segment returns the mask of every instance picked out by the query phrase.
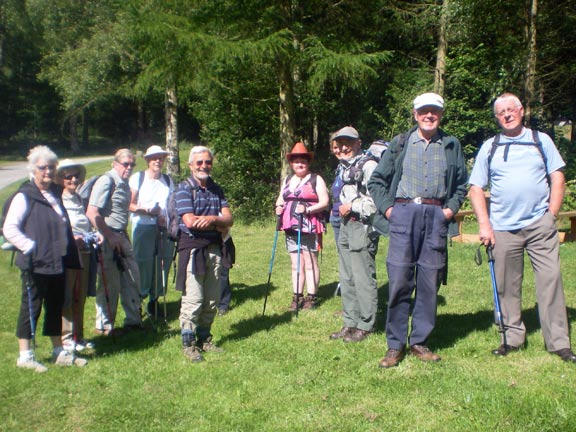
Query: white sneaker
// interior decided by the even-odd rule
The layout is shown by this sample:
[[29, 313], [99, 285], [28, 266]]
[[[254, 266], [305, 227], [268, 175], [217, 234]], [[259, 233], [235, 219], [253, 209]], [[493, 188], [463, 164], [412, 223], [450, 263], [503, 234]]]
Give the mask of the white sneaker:
[[94, 343], [83, 340], [76, 342], [76, 344], [75, 345], [73, 341], [67, 340], [63, 343], [63, 349], [71, 353], [74, 351], [74, 347], [76, 352], [81, 352], [87, 349], [90, 350], [90, 349], [94, 349]]
[[77, 356], [73, 356], [69, 351], [63, 349], [57, 357], [52, 356], [52, 360], [56, 365], [63, 366], [72, 366], [74, 365], [79, 367], [83, 367], [89, 362], [85, 359]]
[[17, 360], [17, 367], [21, 368], [30, 369], [34, 370], [35, 372], [42, 373], [47, 371], [48, 369], [43, 365], [37, 361], [33, 357], [26, 360], [23, 360], [19, 358]]

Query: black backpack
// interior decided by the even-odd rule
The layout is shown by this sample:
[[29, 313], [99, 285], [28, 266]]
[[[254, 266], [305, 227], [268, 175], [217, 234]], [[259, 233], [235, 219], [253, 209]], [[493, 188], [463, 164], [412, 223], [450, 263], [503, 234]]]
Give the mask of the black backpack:
[[492, 145], [488, 158], [488, 173], [489, 175], [490, 165], [492, 160], [498, 147], [505, 146], [503, 157], [503, 161], [507, 161], [509, 149], [510, 145], [525, 145], [532, 146], [536, 147], [540, 154], [543, 160], [549, 184], [549, 174], [547, 170], [547, 159], [543, 149], [542, 143], [539, 139], [538, 131], [534, 129], [531, 129], [533, 141], [531, 142], [514, 142], [500, 143], [501, 133], [496, 134], [494, 139]]

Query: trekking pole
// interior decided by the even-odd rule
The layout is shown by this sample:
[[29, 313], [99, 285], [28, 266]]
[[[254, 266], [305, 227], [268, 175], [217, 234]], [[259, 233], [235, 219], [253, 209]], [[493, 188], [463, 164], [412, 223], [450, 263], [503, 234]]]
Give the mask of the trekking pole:
[[296, 306], [295, 313], [296, 317], [298, 316], [299, 306], [299, 297], [300, 293], [299, 289], [300, 273], [301, 249], [301, 235], [303, 219], [303, 215], [301, 212], [298, 216], [298, 225], [297, 248], [297, 262], [296, 285]]
[[[102, 283], [104, 290], [107, 309], [109, 316], [110, 326], [110, 334], [112, 335], [113, 343], [115, 343], [114, 321], [112, 317], [109, 293], [106, 276], [105, 275], [103, 259], [103, 252], [99, 248], [97, 253], [101, 271]], [[104, 325], [103, 330], [105, 331]]]
[[161, 241], [159, 232], [157, 232], [156, 239], [156, 245], [154, 259], [154, 316], [154, 320], [157, 321], [158, 315], [158, 308], [157, 304], [158, 296], [158, 282], [159, 272], [161, 276], [161, 273], [158, 268], [159, 266], [159, 257], [160, 241]]
[[31, 258], [30, 261], [30, 265], [29, 270], [25, 270], [26, 287], [28, 304], [29, 318], [31, 330], [30, 331], [32, 351], [36, 349], [35, 335], [36, 331], [36, 324], [35, 319], [33, 313], [32, 285], [32, 278], [31, 274], [32, 270]]
[[79, 270], [75, 270], [75, 281], [73, 290], [72, 305], [72, 332], [73, 340], [72, 361], [74, 365], [76, 355], [76, 349], [78, 341], [77, 325], [78, 313], [79, 294], [80, 274]]
[[490, 270], [493, 290], [493, 294], [495, 309], [495, 320], [499, 327], [499, 331], [502, 335], [503, 346], [507, 346], [506, 333], [506, 329], [504, 324], [502, 312], [499, 297], [494, 267], [493, 245], [486, 245], [486, 251], [488, 258], [488, 262]]
[[277, 244], [278, 236], [281, 226], [281, 216], [277, 214], [277, 221], [275, 231], [274, 241], [273, 243], [271, 256], [269, 264], [268, 278], [266, 288], [262, 316], [264, 316], [266, 308], [267, 300], [269, 292], [270, 283], [275, 255]]
[[164, 230], [160, 229], [160, 255], [161, 277], [162, 277], [161, 281], [162, 285], [163, 305], [164, 321], [166, 325], [168, 324], [167, 319], [167, 306], [166, 302], [167, 286], [167, 277], [165, 269], [164, 252], [165, 254], [164, 245]]

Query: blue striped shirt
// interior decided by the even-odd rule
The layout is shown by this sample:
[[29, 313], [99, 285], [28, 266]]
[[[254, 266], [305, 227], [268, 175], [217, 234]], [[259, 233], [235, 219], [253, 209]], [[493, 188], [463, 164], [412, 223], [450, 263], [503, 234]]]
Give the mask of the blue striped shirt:
[[[180, 217], [187, 213], [191, 213], [197, 216], [217, 216], [221, 213], [221, 209], [229, 206], [222, 189], [209, 177], [205, 188], [202, 188], [193, 178], [189, 178], [190, 182], [194, 185], [194, 191], [190, 186], [188, 182], [183, 182], [179, 185], [175, 195], [175, 201], [177, 210]], [[180, 225], [180, 230], [184, 233], [188, 234], [195, 238], [221, 238], [221, 232], [214, 230], [190, 230], [181, 220]]]

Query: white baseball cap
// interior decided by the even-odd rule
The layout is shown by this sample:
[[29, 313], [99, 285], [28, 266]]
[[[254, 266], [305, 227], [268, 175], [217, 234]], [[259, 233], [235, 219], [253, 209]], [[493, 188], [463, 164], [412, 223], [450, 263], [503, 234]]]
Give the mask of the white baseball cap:
[[419, 109], [425, 106], [434, 106], [439, 108], [444, 109], [444, 99], [439, 95], [435, 93], [425, 93], [416, 97], [413, 102], [414, 109], [418, 110]]

